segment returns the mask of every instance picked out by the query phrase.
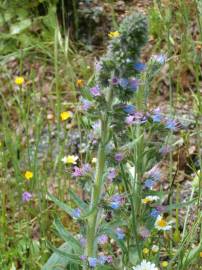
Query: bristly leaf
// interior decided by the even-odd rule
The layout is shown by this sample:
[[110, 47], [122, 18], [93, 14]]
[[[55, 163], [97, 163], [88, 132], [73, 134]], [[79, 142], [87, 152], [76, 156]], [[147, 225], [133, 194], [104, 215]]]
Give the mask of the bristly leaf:
[[[72, 264], [67, 256], [60, 256], [62, 255], [57, 252], [59, 251], [55, 252], [54, 252], [43, 267], [42, 266], [42, 270], [57, 270], [66, 269], [68, 268], [66, 267], [71, 265], [73, 267], [70, 269], [79, 270], [79, 266], [76, 264]], [[62, 252], [69, 252], [70, 250], [70, 248], [68, 243], [64, 243], [57, 249], [60, 250]]]
[[66, 213], [72, 217], [73, 217], [73, 209], [66, 204], [57, 199], [56, 197], [49, 193], [48, 194], [48, 198], [52, 201], [60, 208], [66, 212]]
[[69, 244], [69, 247], [72, 247], [73, 250], [78, 252], [82, 249], [81, 248], [79, 241], [74, 238], [71, 233], [69, 233], [60, 221], [59, 218], [56, 218], [54, 222], [54, 225], [57, 231], [61, 238]]

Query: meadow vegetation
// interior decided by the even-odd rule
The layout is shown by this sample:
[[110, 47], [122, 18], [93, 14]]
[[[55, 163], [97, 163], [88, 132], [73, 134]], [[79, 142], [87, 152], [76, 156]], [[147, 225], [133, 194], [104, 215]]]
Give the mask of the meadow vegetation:
[[91, 269], [100, 270], [198, 270], [202, 269], [202, 87], [201, 63], [202, 59], [202, 4], [200, 0], [104, 1], [72, 1], [57, 0], [11, 1], [1, 0], [0, 8], [0, 169], [0, 270], [58, 270], [62, 269], [83, 270]]

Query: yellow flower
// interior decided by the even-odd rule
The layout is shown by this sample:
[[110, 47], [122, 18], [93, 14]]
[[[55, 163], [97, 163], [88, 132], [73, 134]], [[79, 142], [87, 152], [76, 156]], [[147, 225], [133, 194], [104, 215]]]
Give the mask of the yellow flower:
[[113, 31], [115, 32], [111, 32], [107, 35], [111, 38], [115, 38], [120, 36], [120, 33], [117, 31]]
[[68, 120], [68, 119], [72, 117], [72, 112], [70, 111], [65, 111], [61, 113], [60, 116], [62, 121]]
[[65, 155], [62, 159], [62, 162], [65, 164], [76, 164], [76, 160], [78, 159], [78, 156], [70, 155], [66, 156]]
[[19, 85], [20, 87], [24, 82], [24, 78], [21, 76], [19, 76], [15, 78], [15, 84]]
[[199, 255], [202, 259], [202, 250], [199, 254]]
[[165, 268], [168, 266], [168, 262], [166, 261], [164, 261], [161, 263], [162, 267], [166, 267]]
[[31, 171], [27, 171], [24, 173], [24, 177], [27, 179], [25, 180], [31, 180], [33, 177], [33, 172]]
[[149, 253], [149, 249], [148, 248], [144, 248], [143, 250], [143, 254], [147, 255]]
[[84, 85], [84, 80], [80, 79], [79, 78], [76, 82], [76, 86], [80, 88], [82, 88]]

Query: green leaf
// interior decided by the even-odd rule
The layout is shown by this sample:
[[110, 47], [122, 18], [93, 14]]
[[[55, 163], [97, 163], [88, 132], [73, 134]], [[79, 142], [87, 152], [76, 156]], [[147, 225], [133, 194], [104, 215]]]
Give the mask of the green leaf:
[[52, 201], [59, 207], [72, 217], [73, 217], [73, 209], [64, 203], [59, 200], [54, 196], [52, 194], [48, 193], [48, 198]]
[[68, 232], [60, 221], [59, 218], [56, 218], [54, 222], [54, 225], [61, 238], [69, 244], [69, 247], [73, 247], [71, 248], [75, 251], [80, 251], [81, 249], [81, 247], [79, 241], [74, 238], [71, 233]]
[[72, 189], [69, 189], [69, 191], [71, 198], [77, 206], [81, 208], [81, 209], [85, 209], [87, 208], [87, 204], [82, 200], [80, 198]]
[[10, 30], [10, 34], [13, 35], [21, 33], [21, 32], [31, 26], [31, 20], [29, 19], [25, 19], [19, 22], [20, 23], [13, 24], [11, 25]]
[[[58, 249], [59, 250], [62, 252], [66, 252], [70, 251], [70, 248], [68, 243], [63, 243], [57, 250], [57, 252], [54, 252], [43, 267], [42, 268], [41, 270], [63, 270], [67, 269], [67, 266], [71, 263], [68, 257], [66, 256], [60, 256], [62, 255], [58, 253]], [[70, 268], [73, 269], [77, 270], [79, 269], [77, 265], [74, 264], [75, 268]]]

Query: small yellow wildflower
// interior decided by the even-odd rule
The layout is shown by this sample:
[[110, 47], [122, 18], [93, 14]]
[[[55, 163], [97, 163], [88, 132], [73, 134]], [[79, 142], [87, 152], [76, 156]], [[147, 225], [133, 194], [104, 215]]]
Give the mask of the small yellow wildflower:
[[199, 254], [199, 255], [202, 259], [202, 250]]
[[80, 79], [79, 78], [76, 82], [76, 86], [80, 88], [82, 88], [84, 85], [84, 80]]
[[149, 253], [149, 249], [148, 248], [144, 248], [143, 250], [143, 254], [146, 255]]
[[91, 162], [94, 163], [96, 163], [97, 162], [97, 158], [94, 157]]
[[61, 113], [60, 116], [62, 121], [68, 120], [68, 119], [72, 117], [72, 112], [70, 111], [65, 111]]
[[62, 159], [62, 162], [65, 164], [76, 164], [76, 162], [78, 158], [78, 156], [70, 155], [66, 156], [65, 155]]
[[15, 78], [15, 84], [19, 85], [20, 87], [24, 82], [24, 78], [21, 76], [19, 76]]
[[168, 262], [166, 261], [164, 261], [161, 263], [162, 267], [166, 268], [168, 266]]
[[115, 32], [111, 32], [107, 35], [111, 38], [115, 38], [120, 36], [120, 33], [117, 31], [113, 31]]
[[26, 171], [24, 174], [25, 179], [27, 180], [31, 180], [33, 177], [33, 172], [31, 171]]

